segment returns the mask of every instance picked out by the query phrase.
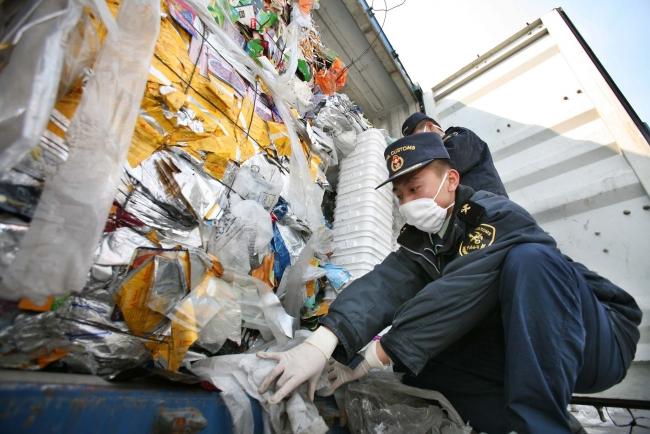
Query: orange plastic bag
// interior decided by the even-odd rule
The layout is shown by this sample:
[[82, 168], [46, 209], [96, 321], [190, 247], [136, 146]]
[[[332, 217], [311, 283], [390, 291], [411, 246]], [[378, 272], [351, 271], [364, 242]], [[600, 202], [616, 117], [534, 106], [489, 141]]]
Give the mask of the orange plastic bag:
[[334, 77], [329, 70], [323, 69], [316, 72], [315, 79], [316, 83], [325, 95], [330, 95], [336, 92], [336, 83]]
[[341, 90], [345, 85], [347, 78], [348, 68], [346, 68], [344, 63], [342, 62], [340, 58], [336, 58], [333, 63], [332, 67], [330, 68], [330, 72], [334, 73], [336, 86], [337, 91]]
[[317, 71], [315, 78], [316, 83], [324, 94], [330, 95], [342, 89], [345, 85], [347, 78], [348, 69], [341, 60], [340, 58], [336, 58], [330, 68]]
[[298, 4], [301, 11], [304, 15], [309, 15], [311, 12], [313, 8], [314, 2], [314, 0], [299, 0]]

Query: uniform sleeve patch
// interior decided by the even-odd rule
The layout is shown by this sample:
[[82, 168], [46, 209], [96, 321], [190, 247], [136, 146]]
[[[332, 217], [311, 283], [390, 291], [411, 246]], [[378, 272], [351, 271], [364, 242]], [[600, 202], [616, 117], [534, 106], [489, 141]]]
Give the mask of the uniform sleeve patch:
[[485, 213], [485, 209], [480, 205], [476, 203], [471, 201], [467, 201], [461, 205], [458, 214], [459, 218], [463, 221], [471, 226], [475, 227], [479, 225]]
[[496, 230], [493, 226], [486, 224], [481, 224], [473, 229], [460, 244], [459, 249], [459, 255], [464, 256], [474, 251], [488, 247], [494, 243], [496, 235]]

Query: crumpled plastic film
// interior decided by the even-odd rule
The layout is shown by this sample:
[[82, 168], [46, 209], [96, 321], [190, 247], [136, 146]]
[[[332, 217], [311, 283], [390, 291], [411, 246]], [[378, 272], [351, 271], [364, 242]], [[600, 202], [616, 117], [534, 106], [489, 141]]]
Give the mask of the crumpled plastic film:
[[345, 157], [354, 150], [356, 139], [356, 132], [348, 116], [344, 113], [333, 107], [325, 107], [319, 111], [318, 116], [315, 121], [317, 126], [328, 132], [333, 137], [334, 143], [341, 157]]
[[226, 192], [226, 188], [221, 184], [203, 173], [196, 165], [198, 162], [190, 162], [191, 157], [177, 148], [172, 148], [173, 153], [168, 153], [169, 157], [167, 164], [160, 169], [168, 172], [168, 179], [174, 181], [177, 189], [181, 194], [198, 219], [203, 219], [210, 220], [218, 217], [222, 211], [224, 196]]
[[0, 366], [6, 368], [37, 369], [59, 360], [75, 371], [90, 373], [107, 378], [111, 378], [123, 371], [140, 366], [151, 358], [142, 340], [130, 334], [125, 324], [111, 319], [114, 304], [111, 293], [104, 288], [87, 290], [83, 295], [70, 296], [55, 310], [36, 314], [22, 314], [15, 321], [13, 325], [0, 332]]
[[0, 275], [4, 274], [5, 270], [8, 269], [14, 260], [17, 252], [20, 241], [28, 229], [28, 225], [26, 223], [16, 220], [10, 222], [8, 221], [0, 222]]
[[199, 334], [199, 345], [213, 352], [217, 352], [224, 344], [227, 339], [240, 345], [241, 341], [241, 328], [242, 318], [241, 307], [237, 300], [233, 298], [219, 299], [221, 307], [208, 323], [202, 329]]
[[147, 305], [148, 294], [154, 278], [154, 267], [155, 263], [152, 257], [148, 257], [144, 262], [134, 269], [120, 282], [120, 286], [116, 293], [116, 301], [129, 328], [135, 334], [141, 336], [148, 335], [161, 328], [167, 323], [164, 315], [158, 312], [151, 310]]
[[[149, 226], [168, 232], [170, 237], [176, 234], [187, 240], [192, 230], [196, 228], [197, 218], [192, 210], [192, 206], [200, 211], [204, 203], [212, 203], [215, 198], [201, 198], [198, 204], [183, 198], [182, 191], [178, 194], [176, 182], [173, 178], [172, 171], [164, 171], [168, 166], [165, 162], [168, 152], [157, 152], [145, 160], [137, 168], [129, 169], [122, 178], [116, 199], [125, 210], [139, 220]], [[193, 186], [186, 186], [185, 193], [191, 192], [195, 190]]]
[[[270, 390], [260, 395], [257, 389], [267, 374], [275, 367], [276, 363], [271, 360], [260, 359], [254, 354], [239, 354], [213, 357], [196, 362], [191, 366], [191, 371], [202, 379], [211, 383], [222, 391], [224, 400], [233, 416], [234, 430], [238, 433], [245, 433], [252, 432], [251, 428], [253, 424], [248, 395], [260, 402], [269, 421], [269, 425], [274, 433], [315, 434], [328, 432], [328, 428], [315, 406], [306, 398], [306, 385], [302, 386], [294, 392], [288, 400], [272, 405], [267, 402], [274, 393]], [[303, 341], [309, 333], [303, 331], [293, 340], [284, 344], [273, 344], [267, 351], [285, 351]], [[326, 385], [323, 377], [318, 385]]]
[[[201, 282], [186, 296], [176, 305], [173, 311], [169, 315], [171, 319], [188, 328], [198, 332], [204, 328], [221, 309], [236, 309], [240, 308], [235, 304], [236, 298], [231, 284], [213, 274], [212, 272], [207, 272]], [[242, 320], [235, 321], [235, 325], [238, 327]]]
[[100, 243], [94, 259], [95, 264], [104, 266], [125, 265], [129, 264], [135, 250], [139, 247], [157, 247], [155, 244], [142, 235], [130, 228], [126, 227], [122, 227], [104, 235]]
[[437, 391], [421, 389], [404, 385], [394, 373], [382, 371], [372, 371], [370, 374], [356, 382], [349, 383], [345, 387], [345, 408], [351, 432], [357, 434], [372, 434], [379, 432], [388, 434], [417, 433], [426, 434], [430, 433], [461, 434], [469, 434], [473, 431], [469, 425], [465, 425], [461, 417], [446, 398]]
[[[151, 352], [156, 366], [171, 372], [177, 371], [184, 361], [189, 348], [199, 339], [199, 329], [209, 320], [212, 313], [211, 306], [219, 302], [212, 298], [224, 295], [214, 293], [208, 294], [198, 282], [205, 282], [205, 276], [218, 276], [223, 271], [220, 264], [214, 259], [197, 250], [140, 248], [134, 254], [129, 273], [115, 284], [115, 298], [121, 314], [131, 333], [146, 340], [145, 346]], [[186, 297], [186, 291], [189, 286], [195, 286], [195, 291]], [[195, 265], [197, 270], [191, 270]]]
[[233, 196], [231, 200], [231, 207], [219, 220], [213, 228], [214, 232], [209, 237], [208, 252], [218, 257], [224, 267], [235, 269], [245, 274], [251, 270], [251, 260], [255, 260], [260, 254], [264, 252], [273, 236], [273, 231], [270, 213], [261, 205], [257, 202], [252, 200], [240, 200]]
[[[5, 13], [12, 18], [0, 40], [8, 63], [0, 67], [0, 85], [7, 98], [0, 110], [0, 129], [3, 133], [0, 143], [0, 173], [10, 167], [19, 168], [26, 173], [45, 172], [55, 161], [64, 161], [67, 156], [67, 146], [62, 139], [69, 120], [64, 116], [71, 114], [69, 108], [73, 111], [77, 104], [81, 77], [88, 74], [106, 32], [113, 33], [116, 27], [114, 20], [104, 0], [55, 0], [46, 2], [33, 0], [21, 2], [5, 2], [0, 13]], [[55, 106], [53, 101], [57, 96], [57, 88], [59, 98]], [[71, 100], [75, 100], [73, 104], [67, 104]]]
[[285, 271], [277, 291], [277, 295], [281, 300], [286, 312], [290, 315], [296, 317], [300, 317], [300, 311], [304, 303], [306, 297], [305, 276], [312, 260], [314, 255], [313, 236], [300, 253], [294, 264]]
[[278, 200], [284, 184], [284, 178], [277, 167], [268, 162], [264, 154], [257, 154], [245, 162], [236, 172], [234, 181], [231, 183], [232, 188], [238, 195], [244, 199], [257, 201], [260, 204], [267, 210], [271, 210], [276, 204]]
[[274, 339], [279, 343], [286, 343], [288, 339], [293, 337], [293, 332], [297, 325], [296, 318], [292, 317], [286, 313], [272, 289], [259, 279], [239, 273], [235, 270], [225, 270], [222, 278], [232, 283], [238, 294], [238, 302], [241, 308], [241, 317], [244, 327], [259, 330], [266, 341]]
[[[65, 50], [65, 40], [78, 21], [82, 8], [80, 3], [74, 0], [54, 0], [43, 2], [27, 16], [25, 24], [3, 38], [2, 43], [15, 45], [2, 51], [6, 53], [10, 52], [9, 63], [0, 71], [0, 87], [3, 93], [3, 101], [0, 108], [0, 173], [4, 173], [16, 164], [28, 152], [35, 147], [48, 122], [49, 116], [55, 100], [63, 65]], [[29, 12], [31, 8], [28, 1], [22, 5], [23, 13]]]
[[265, 289], [260, 289], [260, 299], [261, 309], [264, 315], [265, 320], [277, 342], [280, 344], [287, 342], [288, 338], [292, 338], [293, 332], [297, 325], [297, 321], [285, 311], [280, 302], [279, 298], [273, 293], [270, 287]]
[[314, 125], [330, 136], [332, 138], [338, 153], [338, 160], [340, 160], [351, 152], [356, 145], [356, 135], [371, 127], [370, 123], [368, 122], [355, 104], [344, 94], [334, 94], [324, 98], [324, 104], [321, 102], [315, 114]]
[[77, 0], [78, 3], [91, 6], [92, 14], [90, 8], [85, 10], [75, 28], [71, 31], [67, 41], [66, 53], [64, 58], [63, 69], [58, 91], [59, 95], [67, 94], [77, 83], [81, 79], [90, 73], [106, 33], [113, 34], [117, 31], [116, 24], [108, 4], [105, 0]]
[[186, 294], [188, 283], [185, 276], [183, 265], [178, 257], [174, 258], [167, 258], [163, 256], [156, 256], [154, 260], [153, 279], [146, 302], [148, 308], [163, 315], [167, 315]]
[[37, 298], [71, 291], [78, 292], [84, 287], [90, 265], [115, 193], [134, 127], [160, 22], [160, 3], [156, 0], [124, 0], [117, 17], [118, 30], [114, 37], [108, 38], [98, 56], [94, 74], [87, 83], [80, 105], [68, 131], [68, 139], [71, 150], [70, 157], [47, 182], [30, 229], [23, 239], [20, 250], [8, 274], [3, 277], [1, 291], [3, 297], [13, 299], [22, 295]]
[[241, 328], [242, 320], [246, 327], [258, 329], [269, 339], [275, 338], [279, 342], [284, 343], [293, 336], [295, 320], [285, 312], [270, 286], [258, 279], [226, 268], [220, 278], [232, 285], [232, 291], [238, 299], [234, 300], [230, 297], [219, 297], [218, 301], [221, 307], [215, 315], [200, 333], [200, 344], [208, 349], [214, 351], [220, 347], [226, 339], [239, 343], [241, 338]]
[[333, 139], [329, 136], [320, 128], [307, 125], [306, 129], [308, 136], [309, 136], [315, 151], [318, 154], [325, 164], [325, 170], [329, 167], [338, 165], [338, 158]]

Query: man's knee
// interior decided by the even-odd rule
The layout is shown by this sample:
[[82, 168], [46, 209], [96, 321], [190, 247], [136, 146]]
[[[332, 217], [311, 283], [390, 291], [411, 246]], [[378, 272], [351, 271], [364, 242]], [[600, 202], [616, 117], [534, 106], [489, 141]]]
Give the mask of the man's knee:
[[520, 291], [539, 293], [542, 288], [547, 296], [549, 291], [567, 289], [575, 286], [575, 277], [569, 265], [556, 248], [542, 244], [532, 243], [525, 243], [513, 247], [506, 257], [501, 272], [500, 292], [502, 297], [511, 296], [513, 292]]
[[556, 249], [546, 245], [535, 243], [524, 243], [512, 247], [506, 257], [503, 267], [504, 270], [525, 268], [526, 269], [535, 268], [536, 265], [552, 261], [556, 261], [561, 257]]

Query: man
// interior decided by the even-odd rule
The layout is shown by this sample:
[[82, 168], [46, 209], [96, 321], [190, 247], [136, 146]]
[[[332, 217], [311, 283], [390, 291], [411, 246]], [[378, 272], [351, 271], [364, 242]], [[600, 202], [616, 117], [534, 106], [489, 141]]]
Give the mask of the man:
[[470, 130], [462, 127], [451, 127], [444, 131], [434, 119], [420, 112], [416, 112], [407, 118], [402, 126], [402, 132], [404, 136], [424, 132], [434, 132], [442, 137], [454, 167], [461, 175], [462, 183], [477, 191], [483, 190], [508, 197], [504, 186], [493, 162], [489, 148], [483, 140]]
[[[304, 382], [308, 382], [311, 396], [330, 356], [346, 365], [366, 343], [371, 342], [363, 354], [364, 360], [354, 370], [334, 364], [329, 368], [337, 386], [366, 374], [370, 368], [393, 364], [394, 370], [405, 372], [405, 384], [441, 391], [476, 430], [490, 433], [515, 432], [569, 433], [567, 408], [572, 392], [594, 392], [606, 389], [622, 380], [635, 354], [641, 313], [633, 298], [620, 288], [559, 253], [554, 239], [539, 227], [529, 213], [505, 197], [460, 185], [459, 172], [451, 167], [449, 155], [438, 134], [420, 133], [397, 140], [384, 153], [394, 192], [407, 222], [397, 240], [401, 247], [364, 276], [351, 283], [332, 304], [320, 326], [307, 341], [286, 352], [257, 354], [279, 362], [260, 387], [264, 391], [277, 379], [273, 403], [278, 401]], [[393, 326], [379, 341], [372, 338], [389, 324]]]

